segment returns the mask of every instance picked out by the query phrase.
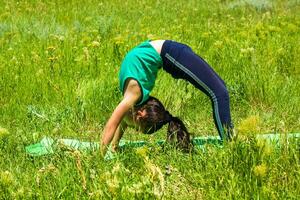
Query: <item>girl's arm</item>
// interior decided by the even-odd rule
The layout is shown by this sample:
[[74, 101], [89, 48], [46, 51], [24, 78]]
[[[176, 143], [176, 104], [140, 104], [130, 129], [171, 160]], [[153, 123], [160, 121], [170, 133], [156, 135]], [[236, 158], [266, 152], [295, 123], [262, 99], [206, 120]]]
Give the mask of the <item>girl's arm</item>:
[[100, 142], [101, 146], [101, 150], [102, 156], [104, 156], [106, 152], [107, 148], [114, 137], [116, 131], [126, 113], [130, 110], [129, 109], [133, 107], [140, 98], [142, 93], [139, 85], [138, 82], [133, 79], [129, 79], [131, 80], [127, 81], [126, 88], [123, 99], [115, 109], [112, 114], [110, 118], [105, 126], [102, 137], [102, 141]]
[[123, 122], [121, 122], [116, 131], [114, 136], [112, 140], [112, 149], [114, 152], [118, 150], [118, 146], [121, 138], [122, 138], [123, 134], [125, 131], [127, 127], [127, 124]]

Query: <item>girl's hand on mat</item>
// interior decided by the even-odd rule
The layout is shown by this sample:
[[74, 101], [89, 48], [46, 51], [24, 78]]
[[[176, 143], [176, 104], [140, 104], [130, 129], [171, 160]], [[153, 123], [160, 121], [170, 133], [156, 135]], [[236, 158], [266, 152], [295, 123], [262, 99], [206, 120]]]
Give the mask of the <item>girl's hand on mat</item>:
[[114, 153], [116, 153], [118, 150], [118, 144], [113, 144], [115, 145], [112, 145], [111, 151]]

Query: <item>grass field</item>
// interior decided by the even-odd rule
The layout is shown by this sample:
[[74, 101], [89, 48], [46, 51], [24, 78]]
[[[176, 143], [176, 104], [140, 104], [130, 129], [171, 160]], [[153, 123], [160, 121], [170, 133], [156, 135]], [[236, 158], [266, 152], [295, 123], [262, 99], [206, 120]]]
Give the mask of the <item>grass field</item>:
[[[65, 0], [45, 1], [39, 0], [17, 1], [2, 1], [0, 6], [0, 199], [300, 199], [300, 180], [299, 141], [284, 142], [280, 149], [256, 140], [254, 134], [274, 132], [281, 133], [300, 132], [300, 0], [195, 0], [183, 1], [135, 0], [87, 1]], [[84, 153], [70, 150], [59, 151], [53, 155], [33, 158], [25, 154], [25, 146], [38, 142], [44, 135], [56, 138], [74, 138], [86, 141], [99, 141], [104, 124], [121, 98], [118, 86], [118, 72], [122, 58], [132, 47], [147, 39], [171, 39], [190, 45], [194, 51], [207, 60], [226, 82], [230, 95], [233, 121], [240, 136], [238, 140], [218, 148], [208, 145], [205, 152], [198, 150], [189, 154], [183, 153], [171, 147], [165, 149], [152, 145], [137, 149], [127, 149], [114, 160], [104, 162], [97, 152]], [[161, 70], [152, 95], [158, 97], [174, 116], [180, 116], [194, 136], [216, 135], [209, 98], [185, 82], [173, 79]], [[137, 134], [133, 129], [125, 132], [125, 140], [144, 140], [152, 142], [165, 138], [166, 128], [151, 136]]]

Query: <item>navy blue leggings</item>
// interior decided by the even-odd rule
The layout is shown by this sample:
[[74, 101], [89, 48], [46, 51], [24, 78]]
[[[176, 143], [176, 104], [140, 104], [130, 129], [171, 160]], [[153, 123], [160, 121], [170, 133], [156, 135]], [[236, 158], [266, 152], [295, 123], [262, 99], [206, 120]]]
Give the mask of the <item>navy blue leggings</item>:
[[210, 66], [201, 57], [194, 53], [190, 47], [186, 45], [172, 41], [166, 40], [163, 45], [161, 52], [161, 56], [163, 61], [163, 69], [172, 75], [176, 79], [183, 79], [188, 81], [203, 92], [210, 97], [212, 103], [213, 111], [213, 116], [215, 124], [221, 139], [231, 139], [232, 131], [233, 126], [231, 120], [229, 100], [229, 95], [226, 87], [224, 82]]

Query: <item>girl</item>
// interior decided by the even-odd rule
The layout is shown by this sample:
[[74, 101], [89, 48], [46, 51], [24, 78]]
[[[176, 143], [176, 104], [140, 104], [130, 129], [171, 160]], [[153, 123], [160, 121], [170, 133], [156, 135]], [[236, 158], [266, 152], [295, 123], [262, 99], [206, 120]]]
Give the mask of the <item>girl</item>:
[[158, 100], [153, 97], [148, 97], [154, 86], [158, 70], [162, 68], [176, 79], [182, 79], [186, 80], [210, 97], [212, 104], [214, 122], [221, 139], [231, 139], [233, 135], [233, 126], [231, 120], [229, 101], [229, 96], [224, 82], [204, 60], [193, 52], [189, 46], [169, 40], [159, 40], [151, 41], [149, 40], [142, 43], [130, 51], [123, 60], [119, 74], [120, 88], [123, 94], [123, 99], [115, 109], [112, 114], [106, 125], [102, 136], [101, 149], [104, 156], [108, 145], [112, 142], [113, 151], [116, 149], [124, 131], [128, 125], [132, 126], [145, 133], [152, 133], [158, 130], [165, 124], [169, 124], [167, 140], [174, 140], [174, 133], [177, 133], [178, 144], [183, 148], [187, 148], [190, 141], [188, 132], [180, 119], [172, 116], [163, 106]]

